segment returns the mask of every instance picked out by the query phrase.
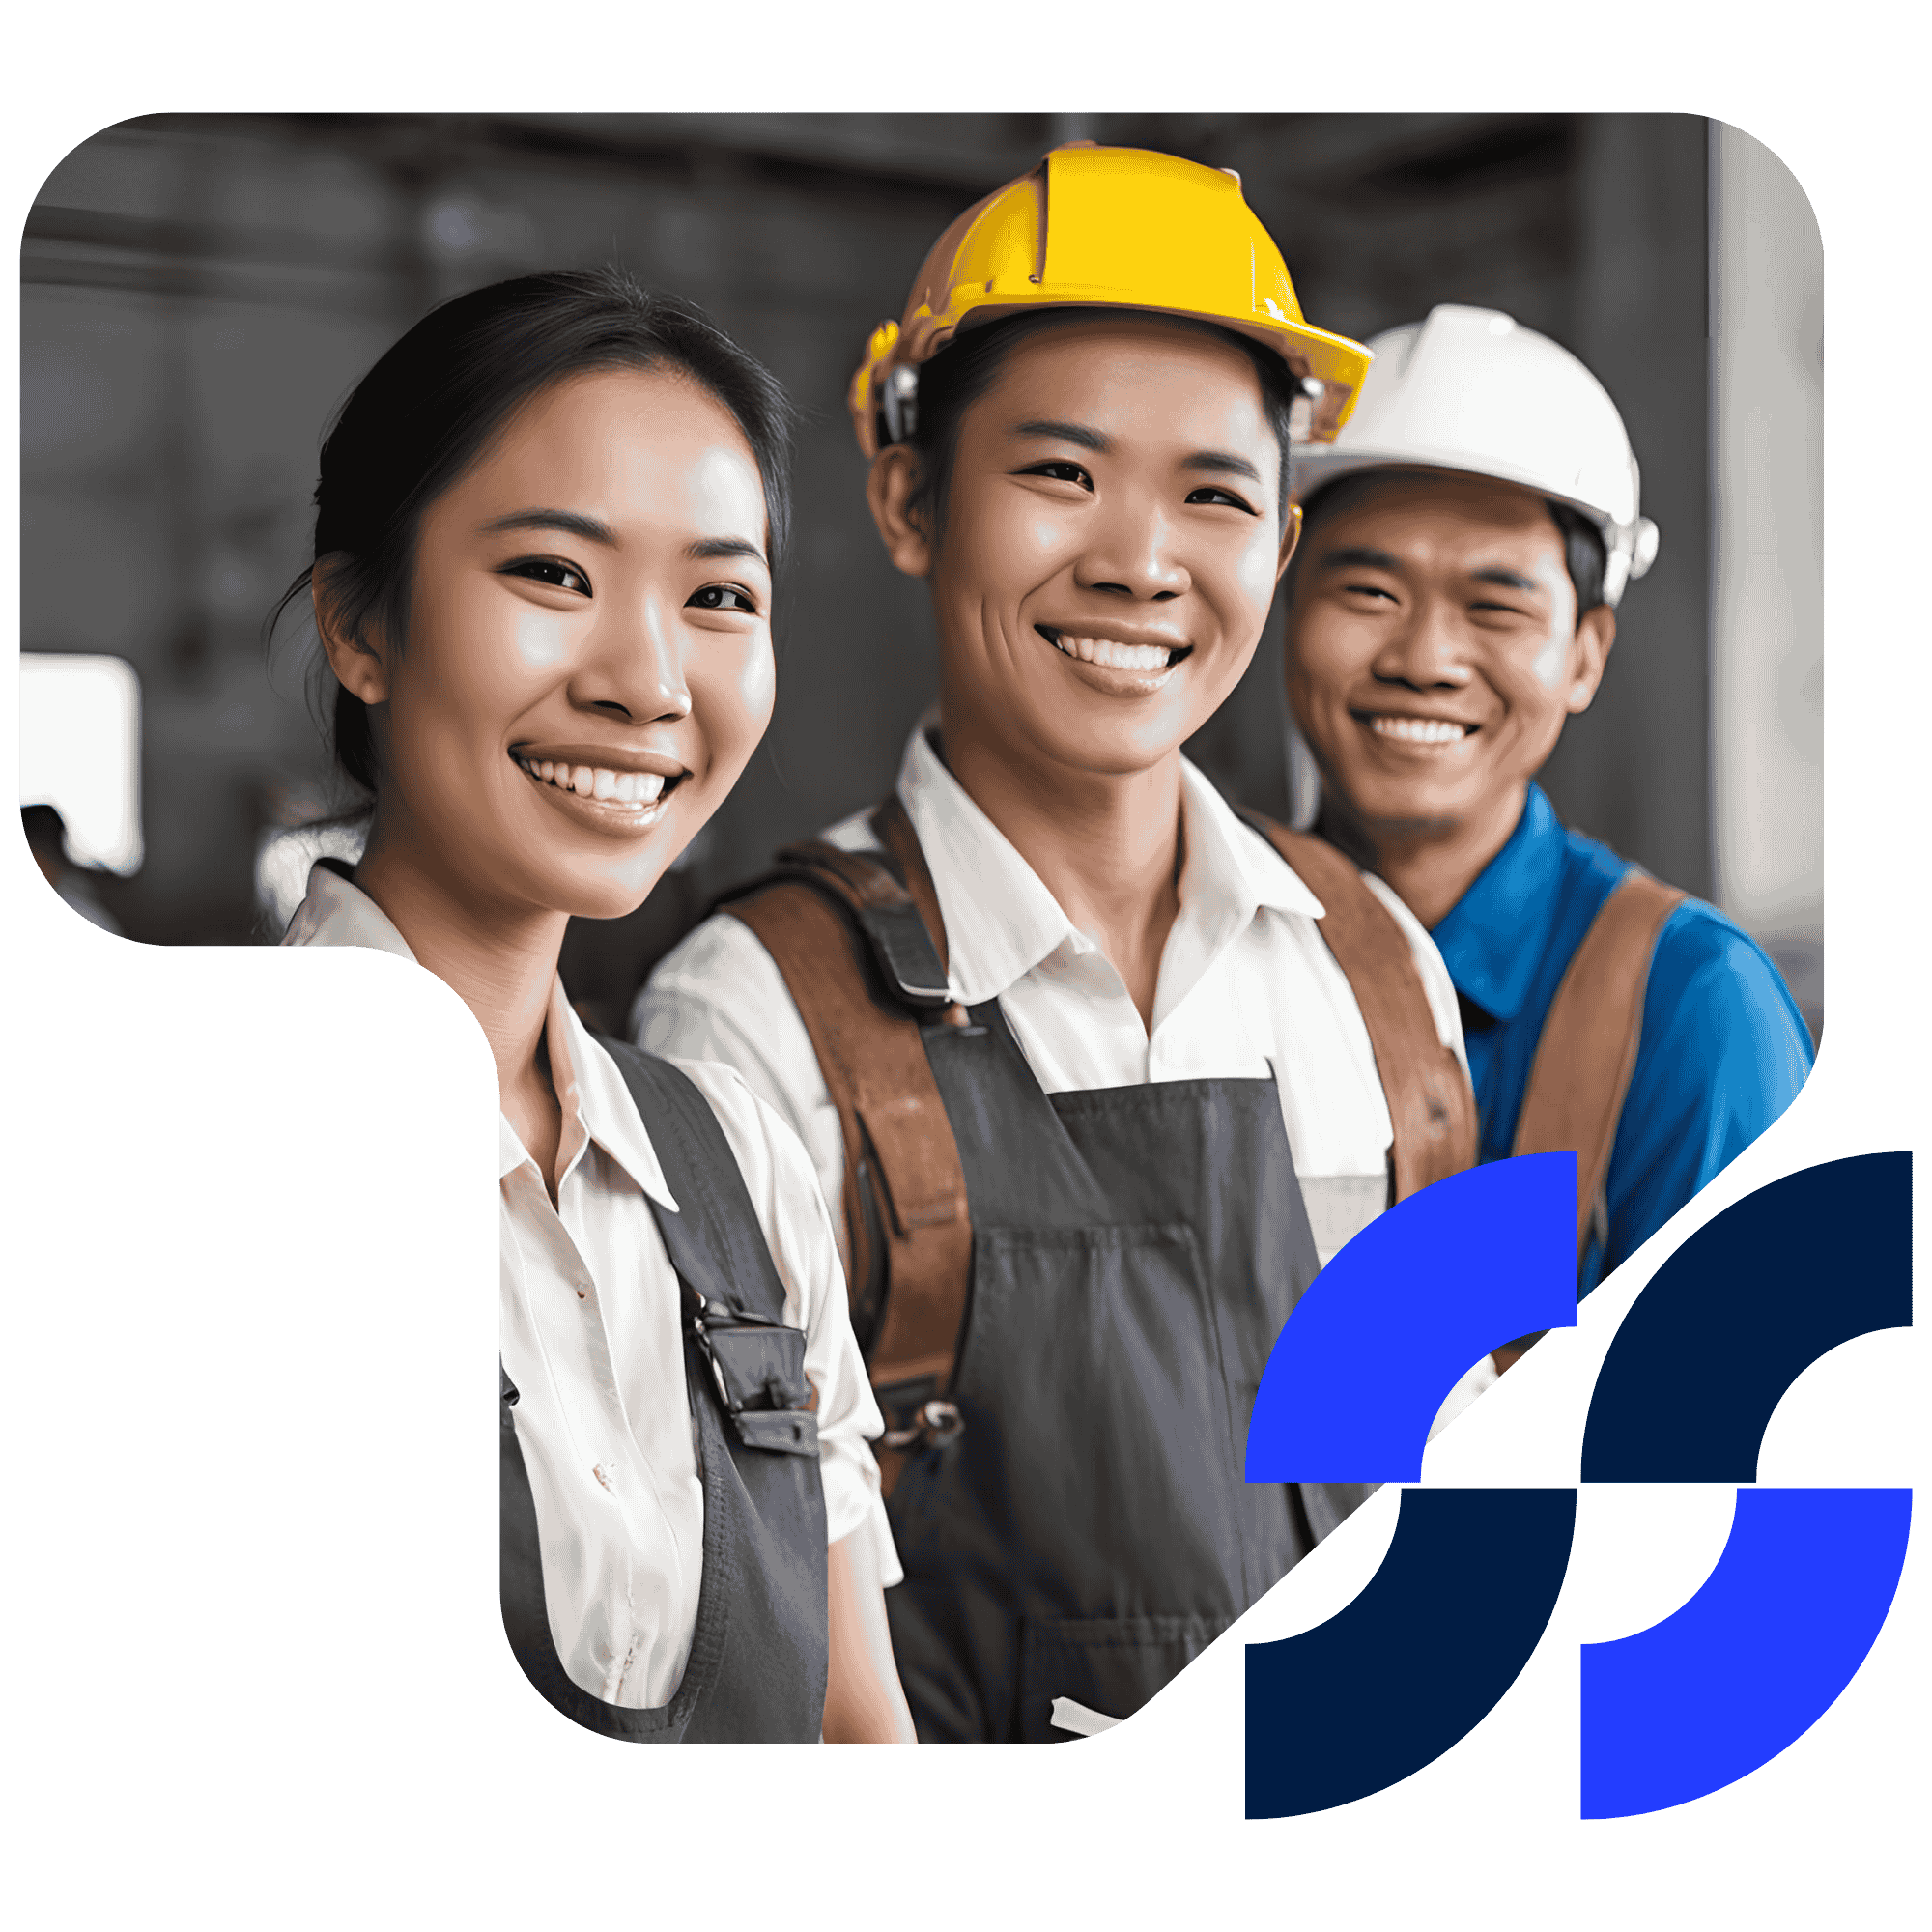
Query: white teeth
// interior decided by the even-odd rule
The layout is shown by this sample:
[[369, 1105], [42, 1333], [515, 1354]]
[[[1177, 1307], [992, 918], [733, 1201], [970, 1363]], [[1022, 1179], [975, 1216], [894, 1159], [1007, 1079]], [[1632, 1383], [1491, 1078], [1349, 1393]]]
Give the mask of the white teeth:
[[1466, 735], [1465, 727], [1454, 722], [1377, 715], [1370, 720], [1371, 728], [1378, 735], [1419, 744], [1439, 744], [1460, 741]]
[[1057, 647], [1065, 653], [1100, 667], [1134, 671], [1151, 671], [1168, 668], [1172, 647], [1161, 645], [1131, 645], [1109, 639], [1062, 635], [1057, 640]]
[[664, 793], [668, 781], [662, 774], [621, 771], [543, 760], [518, 759], [525, 769], [537, 779], [581, 795], [604, 801], [647, 807], [655, 803]]

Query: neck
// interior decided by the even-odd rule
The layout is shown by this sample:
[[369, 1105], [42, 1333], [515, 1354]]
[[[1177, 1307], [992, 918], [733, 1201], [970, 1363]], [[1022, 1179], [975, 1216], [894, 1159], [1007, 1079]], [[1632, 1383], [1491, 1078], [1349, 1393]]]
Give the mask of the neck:
[[1426, 929], [1433, 929], [1453, 908], [1516, 831], [1526, 800], [1526, 785], [1518, 783], [1465, 817], [1454, 819], [1370, 819], [1354, 812], [1337, 791], [1325, 790], [1318, 831], [1389, 884]]
[[1043, 762], [1019, 766], [1006, 748], [953, 716], [942, 701], [942, 726], [948, 766], [966, 792], [1028, 863], [1076, 927], [1094, 939], [1118, 973], [1150, 1028], [1162, 951], [1179, 910], [1178, 880], [1180, 867], [1180, 757], [1178, 749], [1148, 769], [1124, 773], [1094, 773]]
[[400, 932], [418, 961], [453, 988], [474, 1014], [491, 1047], [507, 1113], [511, 1096], [539, 1080], [548, 1087], [548, 1071], [539, 1059], [547, 1009], [567, 920], [563, 912], [481, 904], [419, 860], [415, 844], [379, 812], [355, 878]]

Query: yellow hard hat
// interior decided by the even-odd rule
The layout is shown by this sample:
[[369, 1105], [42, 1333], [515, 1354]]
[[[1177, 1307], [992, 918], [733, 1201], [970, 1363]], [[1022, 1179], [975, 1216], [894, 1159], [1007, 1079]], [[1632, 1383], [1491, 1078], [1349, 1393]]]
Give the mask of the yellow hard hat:
[[1363, 345], [1306, 324], [1279, 249], [1243, 199], [1237, 175], [1166, 155], [1081, 142], [1055, 148], [1028, 174], [986, 196], [959, 216], [934, 244], [915, 281], [902, 322], [886, 321], [873, 330], [847, 395], [861, 447], [869, 458], [882, 443], [900, 440], [903, 404], [916, 387], [916, 368], [945, 348], [959, 328], [1043, 307], [1130, 307], [1196, 319], [1238, 330], [1279, 353], [1294, 374], [1321, 385], [1308, 428], [1311, 440], [1328, 441], [1347, 419], [1373, 356]]

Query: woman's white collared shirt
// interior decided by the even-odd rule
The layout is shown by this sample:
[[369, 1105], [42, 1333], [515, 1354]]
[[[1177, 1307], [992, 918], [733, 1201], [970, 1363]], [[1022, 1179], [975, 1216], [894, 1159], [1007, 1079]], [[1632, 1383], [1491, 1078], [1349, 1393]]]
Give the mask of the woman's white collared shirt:
[[[547, 1612], [559, 1657], [573, 1683], [611, 1704], [643, 1709], [667, 1703], [681, 1678], [695, 1625], [700, 1577], [703, 1504], [686, 1389], [679, 1287], [650, 1206], [677, 1211], [656, 1153], [616, 1065], [578, 1019], [557, 980], [552, 988], [545, 1038], [563, 1117], [556, 1203], [506, 1118], [499, 1121], [501, 1234], [500, 1342], [504, 1370], [520, 1393], [515, 1421], [536, 1508]], [[736, 1158], [785, 1293], [784, 1319], [806, 1331], [805, 1369], [815, 1390], [829, 1542], [867, 1533], [886, 1582], [899, 1579], [868, 1439], [884, 1427], [849, 1325], [844, 1279], [810, 1159], [785, 1125], [728, 1066], [680, 1060], [715, 1114]], [[316, 866], [284, 945], [363, 945], [413, 958], [400, 933], [364, 892], [325, 866]]]

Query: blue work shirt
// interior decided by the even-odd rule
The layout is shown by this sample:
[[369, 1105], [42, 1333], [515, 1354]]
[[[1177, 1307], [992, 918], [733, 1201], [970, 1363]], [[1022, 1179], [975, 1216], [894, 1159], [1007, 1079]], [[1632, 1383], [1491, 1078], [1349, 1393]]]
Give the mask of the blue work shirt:
[[[1777, 970], [1756, 943], [1715, 907], [1692, 898], [1677, 906], [1661, 930], [1647, 982], [1638, 1050], [1606, 1177], [1607, 1242], [1593, 1236], [1579, 1271], [1579, 1294], [1587, 1293], [1785, 1111], [1810, 1070], [1813, 1055], [1808, 1032]], [[1467, 1053], [1480, 1121], [1480, 1157], [1486, 1161], [1510, 1155], [1534, 1053], [1558, 984], [1598, 912], [1631, 866], [1607, 847], [1562, 826], [1546, 795], [1533, 783], [1512, 838], [1432, 932], [1463, 1002]]]

